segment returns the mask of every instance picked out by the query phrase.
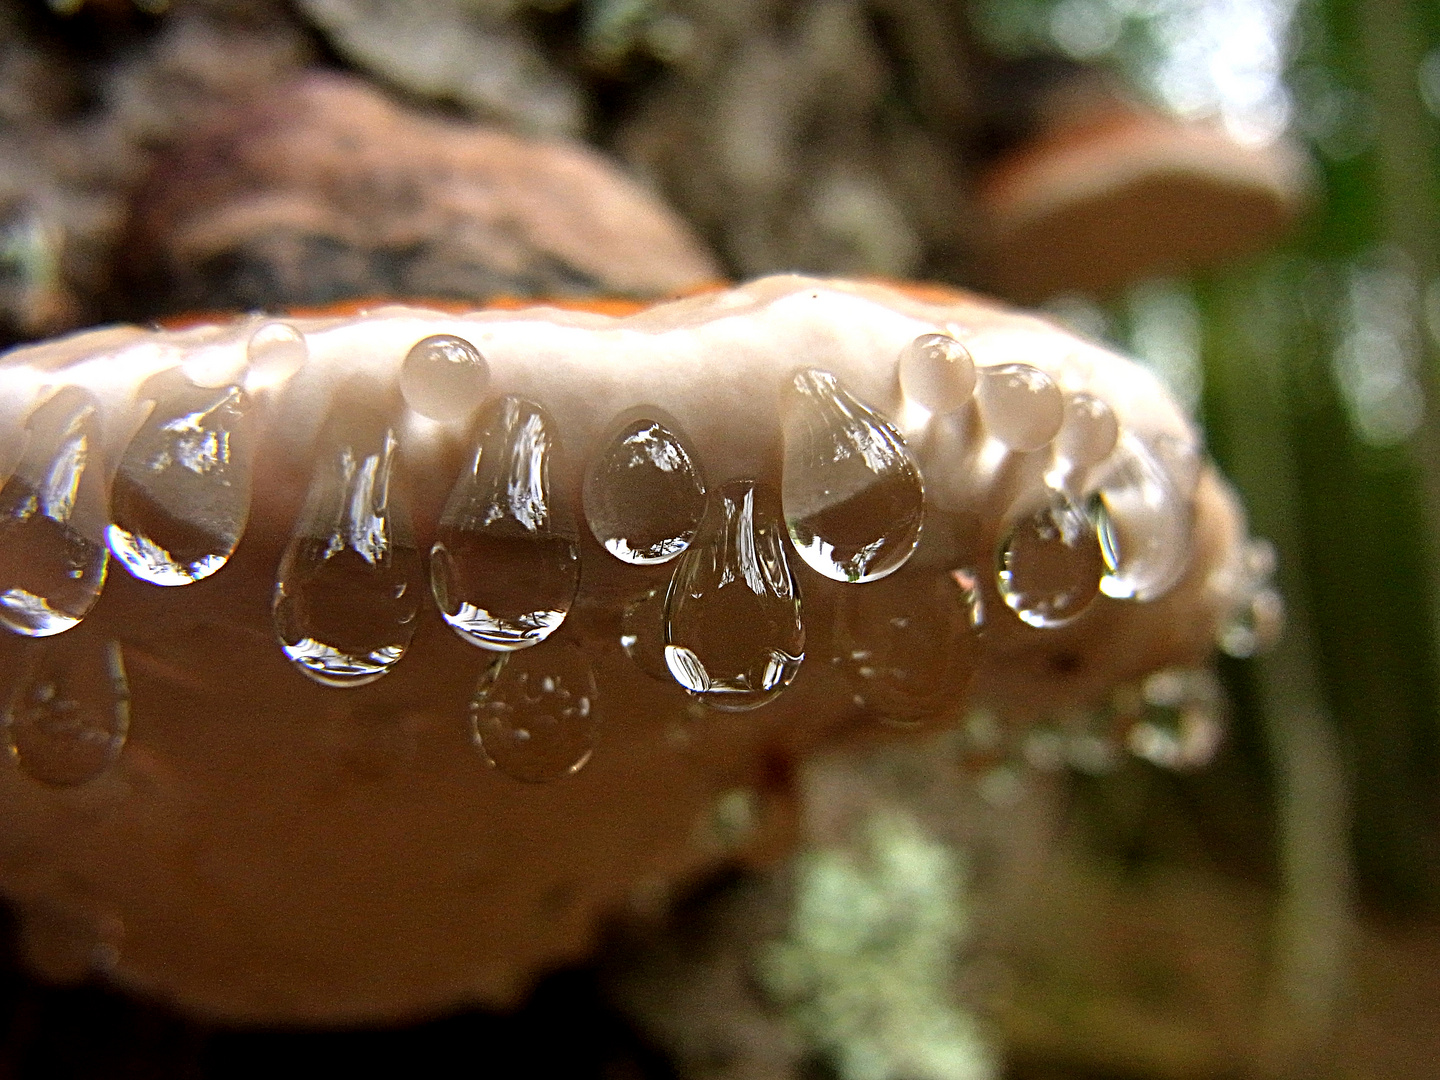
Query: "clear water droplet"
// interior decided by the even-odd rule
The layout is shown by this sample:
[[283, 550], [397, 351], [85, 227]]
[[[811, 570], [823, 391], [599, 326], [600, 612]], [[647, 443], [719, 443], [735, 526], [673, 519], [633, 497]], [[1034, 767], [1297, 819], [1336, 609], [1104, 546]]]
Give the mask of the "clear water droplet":
[[622, 561], [639, 565], [663, 563], [680, 555], [693, 538], [705, 508], [705, 488], [694, 459], [679, 436], [654, 419], [638, 419], [626, 424], [590, 464], [583, 484], [583, 507], [590, 529], [606, 550]]
[[98, 402], [87, 392], [67, 386], [34, 412], [26, 425], [28, 442], [13, 473], [0, 490], [0, 623], [23, 636], [42, 637], [58, 634], [76, 625], [89, 612], [101, 593], [109, 564], [104, 538], [108, 515], [104, 487]]
[[855, 691], [857, 705], [873, 710], [888, 723], [910, 726], [960, 708], [977, 662], [977, 634], [971, 618], [971, 597], [952, 574], [909, 570], [863, 589], [845, 589], [837, 598], [833, 662], [844, 671]]
[[1093, 520], [1074, 502], [1058, 494], [1038, 510], [1021, 514], [1013, 523], [998, 549], [996, 581], [1001, 598], [1023, 622], [1036, 627], [1056, 627], [1078, 616], [1097, 595], [1105, 565]]
[[666, 589], [652, 588], [631, 598], [622, 609], [620, 629], [620, 643], [627, 656], [641, 671], [655, 679], [670, 684], [673, 680], [665, 658], [664, 626]]
[[245, 381], [253, 389], [278, 385], [286, 381], [302, 368], [310, 356], [304, 335], [290, 324], [282, 322], [268, 322], [256, 329], [248, 341], [246, 351], [249, 370]]
[[674, 679], [709, 706], [731, 712], [764, 706], [793, 681], [804, 658], [804, 632], [798, 587], [786, 559], [781, 525], [771, 491], [751, 481], [733, 481], [714, 492], [694, 542], [678, 562], [665, 600], [665, 660]]
[[1275, 566], [1274, 546], [1262, 539], [1251, 539], [1240, 546], [1229, 564], [1218, 571], [1216, 584], [1228, 606], [1217, 630], [1216, 644], [1226, 655], [1239, 659], [1247, 659], [1264, 652], [1279, 639], [1284, 624], [1284, 603], [1271, 581]]
[[76, 786], [98, 777], [117, 759], [127, 736], [130, 713], [130, 696], [120, 643], [88, 635], [80, 636], [25, 643], [16, 670], [16, 678], [5, 705], [3, 724], [8, 750], [21, 769], [38, 781], [54, 786]]
[[391, 488], [397, 443], [392, 429], [381, 425], [378, 432], [349, 431], [349, 437], [325, 440], [331, 448], [318, 464], [302, 511], [280, 564], [273, 603], [274, 625], [284, 653], [301, 671], [321, 684], [345, 687], [362, 686], [382, 676], [401, 659], [413, 638], [423, 590], [422, 564], [406, 518]]
[[[1126, 735], [1126, 744], [1133, 754], [1160, 767], [1176, 770], [1194, 769], [1209, 764], [1214, 758], [1224, 737], [1223, 693], [1213, 672], [1202, 669], [1169, 668], [1151, 674], [1141, 683], [1139, 709], [1132, 712], [1133, 721]], [[1116, 699], [1126, 696], [1121, 691]]]
[[440, 334], [424, 338], [410, 349], [401, 365], [400, 390], [409, 408], [438, 422], [455, 422], [469, 418], [483, 401], [490, 386], [490, 373], [488, 363], [472, 343], [454, 335]]
[[1062, 426], [1054, 441], [1052, 465], [1044, 477], [1049, 486], [1075, 496], [1087, 473], [1106, 458], [1115, 448], [1119, 435], [1118, 421], [1113, 411], [1102, 399], [1086, 393], [1075, 393], [1066, 399]]
[[558, 520], [550, 498], [549, 475], [555, 448], [554, 422], [538, 405], [507, 395], [489, 413], [468, 462], [449, 495], [431, 552], [431, 587], [442, 615], [459, 636], [474, 645], [499, 651], [522, 649], [542, 641], [561, 626], [574, 601], [579, 582], [579, 558], [573, 530]]
[[1052, 440], [1060, 430], [1064, 416], [1064, 397], [1062, 391], [1048, 374], [1028, 364], [1010, 363], [977, 369], [976, 397], [986, 429], [1010, 449], [1023, 452], [1038, 450]]
[[582, 649], [572, 641], [553, 640], [542, 647], [501, 654], [484, 667], [470, 711], [473, 737], [490, 764], [514, 779], [534, 783], [550, 781], [579, 772], [593, 754], [597, 722], [595, 674]]
[[933, 413], [942, 415], [960, 409], [971, 401], [976, 383], [976, 370], [971, 353], [958, 341], [949, 335], [934, 333], [919, 336], [901, 352], [898, 369], [901, 388], [906, 397]]
[[1107, 570], [1100, 583], [1101, 591], [1111, 597], [1144, 601], [1163, 595], [1182, 577], [1189, 564], [1192, 510], [1188, 492], [1183, 494], [1177, 480], [1145, 443], [1129, 433], [1123, 434], [1095, 490], [1092, 509], [1102, 541]]
[[924, 492], [918, 465], [901, 435], [889, 424], [846, 392], [831, 373], [809, 369], [794, 378], [796, 397], [785, 425], [782, 497], [788, 531], [798, 553], [815, 571], [838, 581], [867, 582], [882, 578], [903, 566], [919, 542], [925, 509]]
[[213, 389], [185, 387], [165, 393], [125, 451], [112, 488], [111, 520], [106, 533], [111, 553], [136, 577], [161, 586], [181, 586], [209, 577], [226, 564], [244, 533], [250, 511], [253, 447], [248, 413], [250, 399], [238, 385]]

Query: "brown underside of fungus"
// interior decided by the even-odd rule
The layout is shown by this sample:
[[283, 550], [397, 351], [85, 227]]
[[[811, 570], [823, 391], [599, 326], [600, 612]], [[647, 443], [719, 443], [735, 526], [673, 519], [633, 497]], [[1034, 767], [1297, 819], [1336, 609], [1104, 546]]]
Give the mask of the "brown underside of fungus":
[[979, 707], [1016, 726], [1089, 704], [1156, 669], [1201, 661], [1259, 594], [1235, 497], [1203, 456], [1195, 429], [1144, 369], [1044, 322], [959, 293], [780, 276], [616, 316], [550, 308], [451, 313], [393, 306], [329, 317], [243, 319], [180, 330], [100, 329], [13, 351], [0, 359], [0, 604], [5, 730], [17, 767], [0, 770], [0, 888], [17, 903], [30, 956], [55, 976], [101, 967], [122, 984], [219, 1018], [264, 1022], [378, 1021], [470, 1002], [510, 1003], [540, 971], [589, 949], [601, 918], [658, 884], [691, 881], [728, 855], [696, 837], [718, 794], [747, 786], [771, 809], [754, 843], [784, 846], [793, 764], [815, 746], [957, 724]]

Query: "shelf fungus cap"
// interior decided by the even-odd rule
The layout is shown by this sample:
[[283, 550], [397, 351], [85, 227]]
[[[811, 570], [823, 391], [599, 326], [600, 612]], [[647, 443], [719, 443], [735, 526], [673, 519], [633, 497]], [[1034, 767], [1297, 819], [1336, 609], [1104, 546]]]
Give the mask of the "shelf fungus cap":
[[[1088, 703], [1159, 668], [1200, 662], [1257, 573], [1235, 496], [1202, 456], [1195, 428], [1146, 371], [1045, 321], [951, 291], [778, 276], [617, 316], [549, 307], [452, 313], [407, 306], [276, 320], [253, 316], [178, 330], [100, 329], [18, 349], [0, 363], [0, 615], [49, 610], [90, 530], [64, 491], [109, 491], [111, 560], [103, 594], [67, 631], [44, 638], [0, 631], [0, 707], [12, 761], [0, 771], [0, 887], [16, 906], [29, 959], [54, 979], [101, 969], [118, 983], [203, 1015], [245, 1023], [366, 1023], [515, 1000], [548, 968], [587, 954], [605, 917], [732, 861], [785, 851], [795, 822], [794, 765], [815, 749], [958, 725], [981, 704], [1015, 726]], [[941, 334], [955, 386], [920, 409], [902, 393], [901, 360]], [[437, 370], [464, 405], [435, 420], [407, 387]], [[741, 829], [713, 825], [738, 790], [755, 810]], [[818, 574], [813, 559], [836, 568], [883, 549], [864, 574]], [[1014, 451], [992, 434], [1021, 429], [1048, 444]]]

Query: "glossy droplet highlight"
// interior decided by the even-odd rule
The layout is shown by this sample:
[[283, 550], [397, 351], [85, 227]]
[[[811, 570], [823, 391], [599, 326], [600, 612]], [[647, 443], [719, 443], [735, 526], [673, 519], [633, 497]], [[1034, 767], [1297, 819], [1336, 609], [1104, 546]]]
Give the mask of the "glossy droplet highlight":
[[407, 405], [420, 414], [440, 422], [453, 422], [467, 419], [481, 405], [489, 389], [490, 373], [488, 363], [473, 344], [457, 336], [442, 334], [425, 337], [411, 348], [403, 361], [400, 376], [400, 388]]
[[1038, 510], [1024, 513], [1014, 521], [1001, 543], [997, 558], [997, 586], [1001, 597], [1023, 622], [1036, 627], [1056, 627], [1078, 616], [1097, 595], [1105, 565], [1094, 523], [1076, 503], [1060, 495]]
[[1012, 450], [1026, 452], [1039, 449], [1051, 441], [1061, 429], [1064, 415], [1064, 397], [1059, 387], [1048, 374], [1028, 364], [1014, 363], [978, 368], [976, 396], [986, 430]]
[[898, 367], [901, 388], [906, 397], [933, 413], [944, 414], [960, 409], [971, 400], [976, 384], [976, 370], [971, 354], [959, 341], [948, 335], [935, 333], [919, 336], [901, 352]]
[[284, 653], [305, 674], [322, 684], [343, 687], [366, 685], [383, 675], [403, 657], [412, 639], [423, 592], [422, 566], [407, 520], [391, 490], [397, 443], [392, 430], [385, 426], [376, 434], [329, 443], [332, 448], [319, 462], [294, 533], [281, 560], [273, 604], [274, 625]]
[[827, 577], [846, 582], [866, 582], [882, 578], [903, 566], [919, 542], [924, 516], [924, 491], [919, 468], [905, 441], [893, 427], [846, 392], [830, 373], [811, 369], [796, 375], [793, 385], [797, 395], [785, 423], [782, 497], [786, 524], [797, 552], [813, 569]]
[[640, 565], [661, 563], [677, 557], [691, 543], [705, 508], [705, 488], [694, 458], [678, 435], [653, 419], [639, 419], [625, 425], [587, 468], [582, 492], [584, 511], [591, 531], [606, 550], [622, 561]]
[[760, 707], [774, 698], [794, 679], [803, 660], [805, 639], [798, 588], [785, 556], [783, 530], [769, 491], [751, 481], [735, 481], [714, 492], [695, 541], [679, 560], [666, 597], [665, 622], [666, 662], [672, 675], [685, 689], [712, 707], [733, 712]]
[[21, 769], [38, 781], [54, 786], [76, 786], [100, 776], [117, 758], [127, 737], [130, 715], [130, 696], [120, 643], [92, 636], [25, 643], [17, 667], [17, 677], [5, 705], [3, 723], [8, 750]]
[[972, 620], [972, 597], [960, 579], [942, 572], [909, 570], [863, 589], [845, 589], [837, 599], [833, 662], [844, 671], [854, 691], [854, 705], [875, 712], [880, 719], [893, 724], [912, 725], [960, 709], [977, 663], [977, 635]]
[[544, 640], [560, 626], [573, 604], [579, 581], [579, 559], [573, 529], [556, 521], [550, 498], [549, 471], [555, 450], [554, 423], [538, 405], [507, 395], [490, 411], [466, 466], [455, 483], [439, 523], [431, 557], [431, 587], [445, 621], [465, 640], [480, 647], [502, 651], [527, 648]]
[[226, 564], [244, 533], [250, 512], [253, 447], [249, 419], [250, 399], [238, 385], [212, 389], [186, 387], [163, 396], [127, 448], [113, 483], [108, 541], [111, 552], [135, 577], [158, 585], [181, 586], [209, 577]]
[[580, 647], [571, 641], [550, 641], [542, 647], [499, 655], [483, 669], [470, 712], [473, 738], [490, 764], [513, 779], [533, 783], [552, 781], [579, 771], [593, 754], [597, 722], [595, 673]]
[[17, 467], [0, 490], [0, 623], [20, 634], [37, 638], [58, 634], [76, 625], [91, 609], [103, 589], [108, 565], [105, 537], [107, 510], [103, 479], [98, 402], [87, 392], [71, 387], [60, 391], [32, 414], [26, 426], [28, 441]]
[[1166, 468], [1151, 447], [1133, 435], [1124, 434], [1094, 492], [1093, 511], [1102, 540], [1107, 570], [1099, 586], [1107, 596], [1144, 601], [1163, 595], [1181, 578], [1189, 564], [1192, 508], [1185, 480]]
[[289, 324], [282, 322], [270, 322], [262, 325], [250, 336], [246, 350], [248, 365], [247, 384], [256, 389], [281, 384], [298, 372], [308, 360], [309, 352], [304, 334]]

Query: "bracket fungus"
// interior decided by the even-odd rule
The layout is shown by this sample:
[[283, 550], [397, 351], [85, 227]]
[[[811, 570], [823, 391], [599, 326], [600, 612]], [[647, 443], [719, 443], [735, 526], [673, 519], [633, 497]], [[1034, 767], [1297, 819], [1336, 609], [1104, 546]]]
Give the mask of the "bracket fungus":
[[1145, 369], [1045, 322], [961, 293], [786, 276], [612, 315], [547, 307], [455, 313], [406, 307], [162, 329], [103, 328], [15, 350], [0, 359], [0, 707], [15, 768], [0, 769], [0, 888], [16, 902], [31, 959], [56, 976], [102, 966], [120, 983], [209, 1015], [249, 1022], [377, 1021], [470, 1002], [511, 1002], [541, 970], [586, 951], [601, 917], [659, 883], [692, 880], [722, 857], [694, 832], [724, 791], [757, 789], [782, 833], [793, 762], [819, 744], [957, 724], [977, 706], [1016, 726], [1091, 703], [1160, 669], [1197, 663], [1268, 609], [1265, 575], [1230, 489], [1203, 456], [1196, 430]]

